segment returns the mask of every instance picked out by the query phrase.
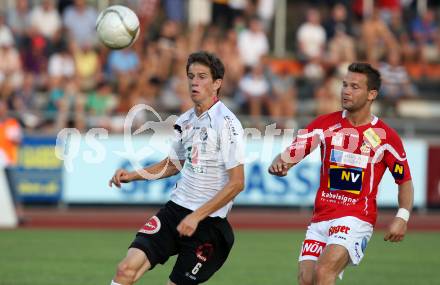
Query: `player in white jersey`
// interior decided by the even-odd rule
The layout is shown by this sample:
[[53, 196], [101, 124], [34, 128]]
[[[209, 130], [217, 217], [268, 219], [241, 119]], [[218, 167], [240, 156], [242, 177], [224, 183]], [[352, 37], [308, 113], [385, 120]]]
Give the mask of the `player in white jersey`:
[[[134, 283], [146, 272], [159, 263], [164, 264], [171, 255], [178, 255], [177, 261], [169, 278], [168, 285], [198, 284], [207, 281], [224, 263], [234, 242], [234, 235], [226, 217], [231, 208], [233, 199], [244, 187], [243, 151], [243, 129], [236, 116], [217, 98], [224, 74], [224, 65], [215, 55], [201, 51], [190, 55], [186, 66], [189, 88], [194, 107], [179, 117], [174, 126], [176, 137], [168, 157], [158, 163], [143, 169], [144, 173], [154, 174], [155, 179], [170, 177], [180, 172], [182, 175], [171, 195], [171, 200], [139, 230], [128, 251], [127, 255], [119, 264], [112, 285], [129, 285]], [[129, 172], [121, 169], [116, 171], [108, 185], [120, 187], [122, 183], [143, 179], [142, 171]]]

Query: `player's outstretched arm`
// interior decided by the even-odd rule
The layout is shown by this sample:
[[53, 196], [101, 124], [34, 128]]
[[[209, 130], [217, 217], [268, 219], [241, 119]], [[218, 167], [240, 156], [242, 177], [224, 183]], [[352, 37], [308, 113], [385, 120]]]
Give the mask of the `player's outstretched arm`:
[[180, 223], [177, 228], [180, 234], [184, 236], [190, 236], [194, 233], [197, 228], [199, 222], [217, 210], [224, 206], [237, 196], [244, 188], [244, 169], [243, 165], [239, 165], [228, 170], [229, 178], [229, 182], [224, 186], [222, 190], [217, 193], [214, 197], [192, 213], [186, 216]]
[[391, 223], [388, 231], [385, 235], [383, 240], [393, 242], [398, 242], [402, 241], [404, 237], [407, 230], [407, 224], [411, 210], [413, 206], [413, 200], [414, 192], [413, 185], [411, 179], [399, 185], [398, 199], [399, 207], [398, 213]]
[[128, 183], [132, 181], [141, 180], [154, 180], [169, 177], [175, 175], [180, 172], [184, 161], [173, 161], [168, 157], [158, 163], [154, 164], [143, 169], [130, 172], [124, 169], [118, 169], [108, 183], [111, 188], [113, 184], [120, 189], [122, 183]]

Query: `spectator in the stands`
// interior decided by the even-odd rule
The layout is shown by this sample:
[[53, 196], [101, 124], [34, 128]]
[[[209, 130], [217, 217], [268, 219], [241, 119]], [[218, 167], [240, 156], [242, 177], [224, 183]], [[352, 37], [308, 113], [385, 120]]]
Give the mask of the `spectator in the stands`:
[[228, 5], [230, 8], [232, 12], [232, 22], [238, 17], [244, 16], [246, 12], [246, 10], [251, 2], [252, 1], [246, 0], [228, 0]]
[[325, 77], [322, 84], [318, 87], [315, 93], [316, 110], [316, 114], [319, 115], [325, 114], [333, 112], [340, 110], [340, 91], [342, 87], [342, 83], [340, 78], [338, 76], [336, 68], [331, 68], [326, 71]]
[[412, 22], [411, 26], [413, 38], [415, 39], [420, 56], [423, 61], [438, 61], [440, 53], [438, 44], [440, 40], [438, 23], [437, 23], [435, 18], [435, 14], [433, 10], [427, 10], [421, 17], [418, 17]]
[[15, 42], [18, 49], [20, 50], [25, 47], [26, 39], [27, 38], [31, 23], [30, 18], [30, 12], [28, 0], [17, 0], [14, 7], [10, 8], [7, 12], [7, 24], [11, 29], [15, 38]]
[[60, 78], [64, 81], [68, 81], [73, 79], [76, 74], [75, 63], [72, 55], [66, 43], [62, 42], [54, 48], [55, 52], [50, 56], [48, 64], [48, 73], [50, 77], [55, 77]]
[[268, 38], [264, 31], [261, 21], [256, 17], [252, 17], [249, 22], [248, 28], [239, 33], [238, 38], [238, 47], [239, 53], [244, 63], [248, 67], [252, 67], [258, 65], [262, 57], [269, 53], [269, 43]]
[[257, 13], [259, 17], [261, 20], [263, 26], [266, 33], [268, 33], [271, 31], [272, 23], [275, 12], [275, 8], [276, 0], [259, 0], [258, 2], [257, 9]]
[[241, 57], [238, 51], [237, 40], [238, 42], [237, 33], [234, 29], [229, 29], [224, 37], [220, 40], [219, 47], [219, 55], [223, 62], [227, 71], [224, 76], [222, 85], [221, 92], [222, 101], [227, 103], [228, 107], [234, 110], [238, 107], [234, 104], [233, 98], [238, 90], [238, 85], [240, 80], [243, 76], [245, 71], [245, 66]]
[[48, 58], [46, 54], [46, 50], [47, 42], [43, 36], [35, 36], [29, 40], [29, 44], [25, 50], [22, 57], [24, 70], [33, 74], [35, 79], [36, 86], [40, 89], [46, 90], [48, 86], [48, 73], [47, 69], [48, 63]]
[[164, 1], [165, 10], [167, 18], [168, 19], [172, 21], [179, 22], [179, 23], [183, 22], [186, 17], [185, 14], [185, 7], [186, 1], [176, 0], [164, 0], [163, 3]]
[[74, 5], [67, 8], [66, 9], [63, 16], [63, 20], [64, 24], [67, 29], [70, 39], [74, 41], [79, 47], [95, 45], [97, 43], [97, 39], [95, 29], [97, 13], [94, 7], [87, 5], [86, 0], [75, 0]]
[[186, 70], [180, 66], [177, 65], [173, 68], [175, 69], [173, 74], [167, 82], [159, 98], [161, 107], [162, 105], [164, 109], [169, 112], [177, 112], [184, 113], [192, 107], [192, 103], [191, 99], [188, 95], [187, 77]]
[[6, 100], [4, 98], [0, 98], [0, 169], [3, 170], [3, 168], [16, 165], [18, 162], [18, 157], [19, 145], [22, 139], [22, 131], [19, 123], [14, 117], [10, 116]]
[[333, 7], [331, 11], [331, 18], [324, 22], [324, 26], [326, 33], [328, 39], [332, 39], [336, 34], [338, 30], [344, 30], [346, 34], [352, 36], [352, 25], [348, 16], [347, 9], [345, 5], [341, 3], [336, 3]]
[[81, 91], [90, 90], [96, 87], [96, 83], [103, 80], [101, 64], [97, 53], [90, 44], [86, 44], [80, 47], [73, 43], [72, 42], [73, 53], [74, 63], [75, 61], [76, 74], [79, 80]]
[[96, 91], [91, 91], [87, 96], [86, 106], [85, 106], [88, 117], [88, 127], [99, 127], [109, 129], [111, 128], [111, 116], [116, 107], [117, 103], [116, 97], [113, 93], [110, 85], [102, 81], [97, 87]]
[[[212, 18], [212, 1], [210, 0], [189, 0], [188, 3], [188, 23], [190, 27], [197, 26], [202, 25], [200, 26], [205, 26], [207, 25], [211, 22]], [[203, 10], [203, 13], [199, 12]]]
[[400, 56], [398, 52], [394, 52], [388, 54], [387, 62], [382, 63], [379, 68], [381, 75], [382, 81], [381, 94], [383, 94], [382, 98], [384, 110], [384, 114], [389, 115], [396, 115], [396, 109], [398, 102], [402, 99], [414, 98], [417, 93], [415, 86], [411, 81], [406, 69], [400, 62]]
[[240, 103], [244, 103], [248, 106], [250, 115], [253, 121], [253, 124], [260, 128], [262, 127], [261, 122], [261, 116], [263, 113], [263, 107], [266, 106], [270, 111], [276, 109], [273, 102], [269, 96], [270, 88], [270, 83], [264, 74], [264, 67], [261, 62], [251, 68], [250, 72], [245, 75], [239, 82], [240, 93], [240, 97], [237, 99], [242, 102]]
[[407, 2], [409, 1], [393, 0], [382, 0], [378, 1], [375, 2], [377, 2], [377, 6], [380, 12], [380, 16], [388, 25], [391, 23], [391, 19], [394, 12], [399, 11], [401, 11], [402, 7], [401, 6], [401, 2]]
[[362, 39], [363, 43], [362, 47], [366, 55], [367, 61], [373, 64], [377, 63], [382, 57], [387, 55], [388, 52], [395, 52], [398, 48], [398, 44], [394, 36], [384, 21], [380, 17], [379, 10], [375, 8], [371, 16], [364, 20], [362, 24]]
[[404, 22], [402, 17], [403, 17], [401, 10], [395, 10], [391, 12], [391, 17], [389, 27], [392, 33], [398, 42], [404, 61], [414, 61], [415, 50], [416, 52], [414, 45], [411, 41], [410, 35]]
[[26, 73], [24, 76], [23, 83], [14, 93], [11, 99], [12, 99], [11, 105], [22, 123], [26, 129], [33, 129], [37, 128], [41, 124], [43, 120], [42, 115], [39, 108], [40, 106], [37, 101], [37, 94], [35, 88], [34, 80], [34, 75], [31, 73]]
[[230, 27], [232, 24], [232, 12], [230, 8], [225, 0], [212, 0], [212, 22], [213, 24], [221, 27], [226, 28]]
[[13, 34], [11, 30], [6, 23], [4, 15], [0, 13], [0, 43], [4, 45], [6, 44], [9, 45], [13, 45], [14, 43], [14, 38]]
[[300, 58], [306, 62], [313, 60], [321, 60], [323, 56], [325, 51], [326, 37], [326, 33], [324, 29], [321, 24], [320, 14], [318, 10], [311, 8], [307, 11], [306, 20], [299, 28], [297, 32], [297, 38]]
[[84, 94], [79, 91], [78, 83], [74, 80], [65, 81], [60, 77], [51, 77], [50, 82], [50, 97], [48, 107], [47, 109], [49, 117], [55, 122], [54, 127], [54, 131], [58, 131], [70, 125], [72, 125], [80, 131], [83, 131], [85, 126], [85, 116], [84, 109], [86, 100]]
[[2, 21], [0, 18], [0, 86], [1, 92], [5, 92], [5, 87], [8, 91], [6, 93], [10, 95], [10, 91], [13, 91], [21, 85], [23, 77], [21, 60], [19, 53], [14, 44], [14, 40], [12, 34], [8, 28], [3, 24], [2, 26]]
[[271, 70], [270, 74], [270, 78], [272, 90], [271, 98], [275, 103], [276, 108], [273, 109], [272, 116], [279, 125], [277, 126], [280, 128], [289, 128], [293, 127], [292, 122], [296, 115], [297, 107], [297, 90], [295, 81], [294, 77], [290, 74], [287, 66], [283, 66], [277, 70]]
[[355, 42], [353, 38], [346, 33], [343, 26], [340, 26], [336, 28], [334, 37], [330, 40], [328, 45], [329, 47], [329, 62], [334, 66], [343, 68], [347, 67], [349, 63], [353, 62], [356, 58], [356, 53]]
[[160, 65], [157, 71], [157, 75], [163, 82], [167, 79], [170, 74], [170, 70], [176, 49], [177, 40], [181, 31], [180, 23], [173, 21], [166, 21], [161, 27], [159, 36], [157, 40], [156, 50], [158, 57]]
[[32, 10], [30, 16], [31, 26], [31, 30], [33, 35], [42, 35], [46, 40], [51, 41], [57, 36], [57, 33], [60, 33], [62, 26], [62, 22], [59, 13], [56, 9], [55, 5], [54, 0], [42, 0], [41, 5], [36, 5]]
[[127, 48], [120, 50], [114, 50], [110, 52], [108, 62], [111, 74], [113, 79], [119, 80], [121, 76], [122, 77], [127, 77], [133, 79], [135, 79], [140, 67], [140, 60], [138, 54], [131, 48]]

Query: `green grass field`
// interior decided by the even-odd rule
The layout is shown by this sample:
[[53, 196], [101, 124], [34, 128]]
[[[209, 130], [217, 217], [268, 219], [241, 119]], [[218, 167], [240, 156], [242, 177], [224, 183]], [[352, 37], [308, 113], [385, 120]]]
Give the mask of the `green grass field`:
[[[122, 231], [60, 230], [18, 230], [14, 231], [0, 231], [0, 285], [101, 285], [108, 285], [117, 263], [125, 254], [127, 246], [134, 236], [132, 232]], [[297, 260], [299, 247], [305, 231], [236, 231], [236, 242], [230, 257], [222, 269], [206, 284], [215, 285], [226, 284], [255, 285], [296, 284]], [[440, 284], [440, 257], [437, 245], [440, 240], [440, 233], [410, 233], [402, 244], [385, 243], [382, 239], [383, 233], [376, 231], [367, 249], [366, 256], [360, 266], [347, 269], [343, 280], [337, 284], [401, 284]], [[151, 272], [146, 273], [138, 284], [165, 284], [174, 261], [173, 257], [165, 266], [158, 266]]]

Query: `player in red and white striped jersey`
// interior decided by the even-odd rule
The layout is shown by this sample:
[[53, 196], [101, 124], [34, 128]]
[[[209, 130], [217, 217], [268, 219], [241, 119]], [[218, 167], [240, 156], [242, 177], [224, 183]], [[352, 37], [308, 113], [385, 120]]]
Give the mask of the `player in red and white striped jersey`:
[[285, 176], [289, 169], [320, 145], [322, 161], [320, 183], [316, 196], [313, 217], [302, 246], [299, 262], [299, 272], [298, 279], [300, 284], [334, 284], [338, 275], [342, 277], [343, 270], [348, 264], [357, 265], [363, 257], [365, 248], [372, 234], [377, 215], [377, 205], [376, 200], [379, 184], [386, 169], [391, 172], [399, 189], [398, 195], [399, 209], [389, 228], [384, 239], [393, 242], [401, 241], [406, 233], [409, 216], [413, 203], [413, 190], [410, 171], [401, 139], [395, 131], [371, 113], [371, 105], [378, 95], [381, 79], [378, 71], [366, 63], [354, 63], [349, 66], [347, 74], [344, 78], [341, 93], [342, 111], [320, 116], [299, 132], [289, 148], [274, 159], [269, 171], [272, 175]]

